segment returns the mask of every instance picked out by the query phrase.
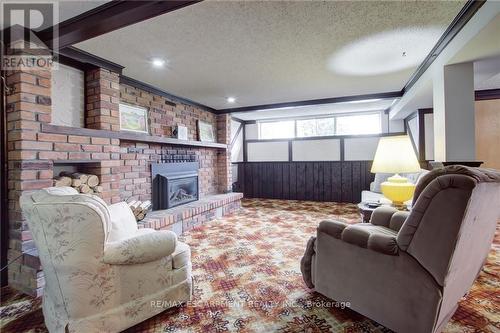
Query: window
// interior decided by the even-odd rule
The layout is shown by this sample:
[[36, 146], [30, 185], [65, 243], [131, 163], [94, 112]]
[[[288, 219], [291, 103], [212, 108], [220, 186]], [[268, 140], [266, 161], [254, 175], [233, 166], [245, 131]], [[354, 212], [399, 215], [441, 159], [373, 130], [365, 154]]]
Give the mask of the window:
[[312, 137], [343, 135], [377, 134], [382, 132], [381, 125], [381, 115], [378, 111], [377, 113], [370, 113], [351, 115], [338, 115], [326, 117], [310, 118], [302, 118], [293, 120], [279, 121], [265, 121], [259, 122], [259, 139], [278, 139]]
[[329, 118], [316, 118], [312, 119], [296, 120], [297, 124], [297, 137], [327, 136], [335, 135], [335, 118], [331, 117]]
[[293, 138], [295, 135], [295, 123], [294, 119], [289, 121], [284, 121], [262, 122], [259, 123], [259, 139], [270, 139]]
[[381, 127], [380, 114], [367, 114], [361, 115], [340, 116], [336, 118], [336, 135], [345, 135], [368, 134], [374, 134], [381, 133]]

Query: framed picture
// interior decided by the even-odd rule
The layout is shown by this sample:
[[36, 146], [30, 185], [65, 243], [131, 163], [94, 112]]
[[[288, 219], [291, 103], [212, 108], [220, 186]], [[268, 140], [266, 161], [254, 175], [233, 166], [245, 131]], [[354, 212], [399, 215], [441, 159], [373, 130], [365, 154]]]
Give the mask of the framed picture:
[[199, 141], [212, 142], [216, 142], [214, 130], [213, 125], [207, 122], [206, 122], [199, 120], [197, 122], [198, 135]]
[[120, 122], [120, 129], [126, 131], [130, 131], [142, 133], [149, 133], [148, 128], [148, 116], [147, 109], [141, 107], [124, 104], [119, 104]]

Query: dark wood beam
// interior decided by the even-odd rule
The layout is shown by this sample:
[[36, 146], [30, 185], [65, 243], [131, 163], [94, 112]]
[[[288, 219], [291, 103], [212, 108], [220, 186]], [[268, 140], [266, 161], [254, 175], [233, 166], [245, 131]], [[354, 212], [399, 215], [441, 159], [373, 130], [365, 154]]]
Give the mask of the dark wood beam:
[[401, 91], [395, 91], [393, 92], [388, 92], [371, 94], [337, 97], [319, 99], [305, 100], [299, 101], [268, 104], [248, 106], [235, 108], [221, 109], [216, 110], [216, 114], [221, 114], [239, 112], [246, 112], [250, 111], [263, 110], [291, 107], [307, 106], [316, 105], [347, 102], [374, 99], [385, 99], [398, 98], [403, 95]]
[[[62, 49], [72, 45], [107, 33], [181, 8], [200, 2], [201, 0], [180, 0], [158, 1], [131, 1], [119, 0], [109, 2], [58, 24], [53, 27], [43, 30], [37, 33], [38, 37], [51, 49], [55, 47]], [[53, 28], [58, 32], [54, 38]]]
[[124, 67], [120, 65], [105, 59], [84, 51], [74, 47], [67, 47], [60, 50], [58, 54], [59, 58], [59, 62], [70, 66], [75, 67], [82, 69], [89, 67], [97, 67], [104, 68], [116, 73], [121, 74]]
[[481, 7], [487, 0], [468, 0], [467, 2], [440, 38], [434, 47], [413, 74], [402, 89], [403, 93], [407, 92], [418, 80], [444, 49]]
[[490, 89], [486, 90], [479, 90], [475, 91], [475, 99], [476, 101], [483, 100], [500, 99], [500, 89]]

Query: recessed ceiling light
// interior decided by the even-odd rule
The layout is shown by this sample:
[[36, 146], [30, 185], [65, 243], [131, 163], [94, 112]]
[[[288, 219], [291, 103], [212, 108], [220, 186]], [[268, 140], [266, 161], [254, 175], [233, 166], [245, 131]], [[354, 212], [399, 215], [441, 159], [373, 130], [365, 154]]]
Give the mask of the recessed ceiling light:
[[228, 103], [234, 103], [236, 102], [236, 98], [234, 97], [227, 97], [226, 100]]
[[159, 68], [164, 67], [165, 63], [165, 60], [157, 58], [156, 58], [152, 60], [152, 65], [155, 67]]

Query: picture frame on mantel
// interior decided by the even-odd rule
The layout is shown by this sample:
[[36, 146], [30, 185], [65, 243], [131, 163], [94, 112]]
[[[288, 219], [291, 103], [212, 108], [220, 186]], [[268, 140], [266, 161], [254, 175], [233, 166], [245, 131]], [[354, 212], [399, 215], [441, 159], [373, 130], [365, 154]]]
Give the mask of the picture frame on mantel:
[[204, 142], [216, 142], [216, 138], [214, 129], [213, 125], [207, 122], [201, 120], [197, 120], [197, 122], [198, 140]]
[[149, 134], [148, 115], [148, 110], [145, 108], [127, 104], [119, 103], [120, 125], [120, 130], [125, 131], [130, 131], [132, 132]]

